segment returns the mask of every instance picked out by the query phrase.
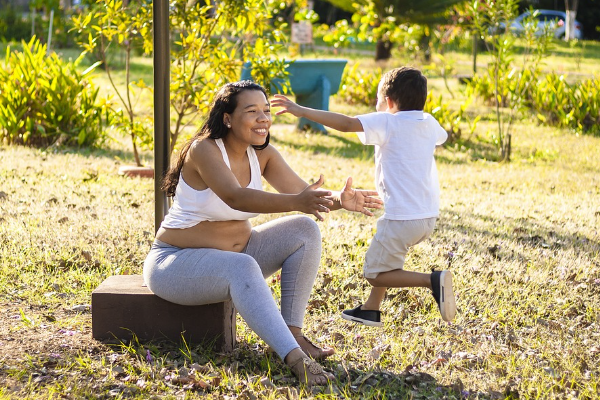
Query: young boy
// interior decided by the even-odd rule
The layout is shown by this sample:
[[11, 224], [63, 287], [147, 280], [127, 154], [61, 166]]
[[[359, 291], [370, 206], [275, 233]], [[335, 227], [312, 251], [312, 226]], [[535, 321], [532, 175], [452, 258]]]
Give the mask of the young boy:
[[376, 183], [378, 191], [384, 202], [385, 212], [377, 223], [377, 231], [365, 256], [364, 276], [373, 287], [366, 302], [353, 309], [343, 311], [342, 318], [372, 326], [382, 326], [380, 306], [388, 287], [425, 287], [431, 289], [444, 321], [452, 321], [456, 313], [451, 272], [446, 270], [423, 273], [402, 270], [408, 249], [432, 235], [439, 212], [439, 187], [434, 155], [435, 146], [445, 142], [448, 134], [431, 115], [423, 112], [427, 94], [427, 79], [419, 70], [409, 67], [402, 67], [391, 70], [383, 75], [378, 88], [376, 112], [355, 117], [300, 106], [281, 95], [275, 95], [270, 106], [284, 108], [276, 116], [287, 112], [297, 117], [304, 117], [342, 132], [355, 132], [364, 145], [375, 145]]

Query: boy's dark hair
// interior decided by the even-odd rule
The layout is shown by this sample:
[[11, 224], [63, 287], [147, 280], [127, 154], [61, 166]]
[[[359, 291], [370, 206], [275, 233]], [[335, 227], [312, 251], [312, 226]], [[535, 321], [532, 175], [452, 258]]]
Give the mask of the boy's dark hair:
[[400, 67], [387, 72], [383, 76], [381, 82], [381, 93], [392, 100], [398, 107], [399, 111], [423, 110], [424, 108], [427, 96], [427, 78], [417, 69], [410, 67]]

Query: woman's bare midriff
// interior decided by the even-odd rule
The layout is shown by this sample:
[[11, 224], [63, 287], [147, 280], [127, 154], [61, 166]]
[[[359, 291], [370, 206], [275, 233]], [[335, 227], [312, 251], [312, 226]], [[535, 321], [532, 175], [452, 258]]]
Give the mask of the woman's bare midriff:
[[249, 220], [238, 220], [234, 221], [203, 221], [192, 227], [181, 229], [160, 228], [157, 233], [156, 239], [176, 247], [187, 248], [213, 248], [226, 251], [241, 252], [245, 247], [250, 237], [252, 228]]

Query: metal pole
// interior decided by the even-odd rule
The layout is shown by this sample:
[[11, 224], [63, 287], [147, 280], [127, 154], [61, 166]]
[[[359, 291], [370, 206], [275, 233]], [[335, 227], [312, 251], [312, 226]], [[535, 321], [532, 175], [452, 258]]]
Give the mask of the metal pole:
[[154, 181], [155, 189], [155, 233], [159, 228], [168, 210], [168, 204], [166, 195], [160, 188], [162, 179], [169, 167], [169, 161], [170, 111], [170, 54], [169, 31], [169, 0], [153, 0], [153, 28], [154, 52], [153, 56], [154, 68], [154, 165], [155, 177]]
[[35, 26], [36, 12], [36, 8], [34, 7], [32, 7], [32, 27], [31, 36], [33, 37], [35, 34]]
[[47, 51], [47, 55], [49, 55], [51, 51], [52, 34], [53, 28], [54, 9], [52, 9], [50, 15], [50, 19], [48, 36]]

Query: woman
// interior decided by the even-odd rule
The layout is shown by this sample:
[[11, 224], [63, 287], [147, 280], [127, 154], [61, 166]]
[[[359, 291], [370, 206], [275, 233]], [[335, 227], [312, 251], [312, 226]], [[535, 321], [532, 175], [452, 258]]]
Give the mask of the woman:
[[[300, 211], [322, 220], [321, 213], [340, 208], [372, 215], [365, 207], [380, 208], [381, 202], [375, 192], [351, 189], [351, 177], [337, 199], [330, 191], [319, 189], [323, 182], [323, 176], [310, 186], [292, 170], [269, 141], [271, 122], [270, 106], [265, 90], [251, 80], [226, 84], [217, 94], [208, 118], [198, 134], [190, 140], [182, 150], [176, 165], [169, 170], [163, 182], [163, 188], [169, 196], [174, 196], [174, 203], [157, 233], [155, 242], [144, 264], [144, 279], [149, 288], [158, 296], [172, 302], [187, 305], [209, 304], [232, 299], [236, 309], [248, 324], [268, 345], [272, 347], [302, 382], [311, 385], [325, 384], [332, 376], [308, 356], [318, 360], [333, 354], [333, 350], [318, 348], [302, 335], [303, 319], [321, 257], [321, 238], [318, 226], [310, 217], [299, 215], [287, 216], [253, 228], [248, 220], [260, 213], [275, 213]], [[281, 313], [278, 308], [265, 279], [281, 269]], [[279, 192], [271, 193], [262, 190], [261, 175]]]

